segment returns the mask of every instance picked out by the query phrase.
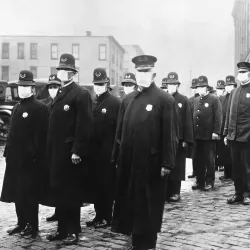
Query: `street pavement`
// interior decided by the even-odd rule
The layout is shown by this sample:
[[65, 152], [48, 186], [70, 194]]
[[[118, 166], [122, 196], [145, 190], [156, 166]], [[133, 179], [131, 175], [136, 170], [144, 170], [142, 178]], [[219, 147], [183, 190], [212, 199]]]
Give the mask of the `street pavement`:
[[[239, 205], [227, 205], [225, 200], [235, 192], [232, 181], [222, 182], [217, 179], [223, 173], [217, 171], [216, 176], [215, 190], [209, 192], [193, 191], [190, 189], [195, 179], [186, 179], [186, 182], [182, 182], [182, 195], [181, 202], [177, 203], [165, 203], [162, 231], [159, 235], [158, 240], [157, 249], [184, 249], [188, 250], [205, 249], [233, 249], [237, 250], [250, 249], [250, 217], [249, 206]], [[0, 249], [13, 249], [17, 250], [26, 249], [36, 249], [40, 250], [45, 249], [114, 249], [125, 249], [129, 246], [131, 242], [129, 237], [113, 233], [108, 229], [104, 229], [94, 230], [85, 226], [85, 222], [94, 217], [93, 205], [87, 205], [82, 208], [81, 217], [81, 221], [82, 231], [78, 245], [68, 246], [64, 246], [61, 241], [53, 242], [48, 242], [45, 237], [56, 230], [56, 222], [48, 223], [45, 219], [48, 215], [52, 215], [55, 209], [43, 206], [40, 206], [40, 229], [39, 236], [35, 239], [28, 237], [23, 238], [18, 235], [11, 236], [7, 235], [6, 230], [11, 226], [16, 225], [16, 218], [14, 204], [0, 203]], [[0, 157], [0, 189], [1, 191], [5, 167], [5, 161], [3, 157]], [[187, 175], [191, 173], [192, 167], [191, 159], [187, 159]], [[2, 155], [3, 146], [0, 146], [0, 155]]]

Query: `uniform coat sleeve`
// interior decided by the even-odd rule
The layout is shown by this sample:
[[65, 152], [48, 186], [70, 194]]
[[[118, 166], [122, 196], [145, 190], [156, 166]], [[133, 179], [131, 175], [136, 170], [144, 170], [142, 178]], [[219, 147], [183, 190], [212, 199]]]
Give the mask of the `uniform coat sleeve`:
[[214, 122], [213, 133], [220, 135], [221, 131], [222, 119], [222, 108], [221, 103], [219, 98], [215, 98], [214, 103], [213, 109], [214, 115]]
[[228, 135], [228, 131], [229, 121], [230, 111], [232, 99], [232, 96], [233, 90], [230, 94], [227, 108], [225, 122], [224, 126], [223, 135], [226, 137]]
[[189, 103], [188, 99], [186, 97], [186, 102], [184, 106], [184, 110], [183, 115], [184, 113], [183, 126], [183, 141], [187, 143], [192, 144], [194, 143], [194, 139], [193, 122], [193, 117]]
[[76, 100], [76, 116], [75, 133], [73, 146], [71, 152], [80, 156], [84, 157], [88, 157], [90, 154], [90, 144], [93, 134], [93, 123], [92, 106], [92, 102], [91, 97], [88, 91], [84, 91], [83, 93], [77, 95]]
[[177, 111], [176, 110], [174, 99], [168, 102], [168, 106], [167, 104], [164, 105], [162, 113], [162, 153], [161, 166], [168, 169], [173, 169], [175, 165], [175, 161], [178, 143], [179, 139], [178, 130], [179, 130], [178, 125]]

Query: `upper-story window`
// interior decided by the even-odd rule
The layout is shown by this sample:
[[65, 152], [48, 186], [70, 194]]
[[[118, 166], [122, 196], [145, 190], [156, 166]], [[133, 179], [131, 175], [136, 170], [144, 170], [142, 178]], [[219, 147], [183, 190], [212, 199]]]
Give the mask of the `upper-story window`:
[[99, 60], [107, 60], [107, 51], [106, 50], [107, 48], [105, 44], [100, 44], [99, 47]]
[[24, 43], [18, 43], [18, 50], [17, 54], [18, 52], [17, 57], [19, 59], [24, 59], [25, 55], [24, 57], [25, 53], [24, 48]]
[[51, 59], [54, 60], [58, 59], [58, 44], [51, 44]]
[[72, 55], [73, 55], [75, 59], [79, 59], [79, 44], [73, 44], [72, 47]]
[[2, 59], [9, 59], [9, 43], [3, 43], [2, 46]]
[[37, 59], [37, 43], [31, 43], [30, 46], [30, 59]]

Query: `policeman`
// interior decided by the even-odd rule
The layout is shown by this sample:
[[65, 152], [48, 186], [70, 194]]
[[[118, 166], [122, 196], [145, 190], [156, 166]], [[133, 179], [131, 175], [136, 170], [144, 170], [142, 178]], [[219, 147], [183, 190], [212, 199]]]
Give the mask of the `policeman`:
[[240, 86], [233, 90], [230, 95], [229, 100], [226, 118], [224, 131], [225, 139], [225, 144], [230, 143], [232, 162], [232, 173], [234, 182], [235, 190], [235, 194], [231, 198], [227, 200], [227, 203], [232, 204], [241, 202], [245, 205], [250, 205], [250, 144], [249, 140], [250, 132], [250, 63], [246, 62], [239, 62], [237, 65], [238, 69], [238, 73], [237, 78], [240, 82]]
[[161, 89], [165, 91], [166, 92], [168, 92], [167, 83], [167, 77], [166, 77], [162, 79], [162, 82]]
[[105, 228], [111, 224], [115, 185], [115, 165], [111, 163], [111, 158], [117, 123], [120, 105], [121, 100], [109, 93], [108, 88], [108, 80], [105, 69], [101, 68], [97, 68], [94, 70], [93, 77], [94, 89], [96, 96], [92, 107], [94, 119], [94, 133], [92, 149], [93, 154], [92, 157], [92, 166], [95, 184], [96, 200], [94, 206], [96, 214], [95, 218], [91, 221], [86, 222], [87, 227], [93, 226], [96, 228]]
[[115, 145], [120, 145], [119, 156], [118, 155], [119, 162], [117, 170], [118, 180], [117, 179], [118, 187], [116, 201], [123, 202], [123, 204], [116, 207], [114, 213], [117, 217], [113, 219], [116, 223], [116, 232], [132, 234], [132, 246], [128, 249], [148, 249], [155, 248], [157, 239], [157, 233], [161, 228], [165, 196], [165, 191], [167, 182], [166, 177], [174, 167], [177, 143], [178, 139], [177, 135], [178, 133], [177, 116], [173, 97], [156, 86], [154, 79], [156, 75], [153, 70], [157, 58], [147, 55], [133, 57], [132, 61], [137, 69], [136, 76], [137, 82], [139, 86], [139, 90], [131, 99], [131, 95], [126, 95], [122, 102], [127, 104], [121, 124], [121, 128], [117, 128]]
[[45, 159], [46, 142], [48, 122], [48, 112], [45, 104], [35, 99], [33, 94], [35, 85], [32, 72], [24, 70], [19, 73], [18, 90], [18, 94], [21, 99], [20, 103], [15, 105], [12, 113], [10, 130], [7, 139], [4, 155], [6, 158], [6, 167], [2, 190], [1, 199], [2, 202], [14, 202], [16, 207], [17, 225], [7, 231], [10, 236], [19, 232], [23, 236], [31, 235], [34, 236], [38, 233], [38, 214], [39, 202], [43, 194], [44, 181], [46, 177], [46, 172], [44, 159]]
[[[194, 102], [195, 98], [199, 96], [199, 93], [197, 93], [197, 84], [198, 80], [199, 79], [195, 78], [191, 80], [193, 81], [192, 82], [191, 87], [193, 96], [189, 98], [189, 103], [192, 114], [192, 119], [193, 117], [194, 105]], [[192, 178], [196, 177], [197, 162], [196, 157], [195, 143], [194, 144], [191, 152], [192, 158], [193, 173], [192, 174], [188, 176], [188, 178]], [[195, 142], [195, 140], [193, 141]]]
[[207, 92], [208, 80], [206, 76], [200, 76], [198, 79], [197, 90], [200, 96], [195, 99], [194, 104], [194, 113], [193, 117], [194, 121], [194, 128], [196, 143], [197, 166], [198, 164], [197, 171], [196, 184], [191, 189], [198, 189], [206, 191], [212, 190], [214, 186], [215, 176], [215, 166], [216, 148], [216, 144], [215, 140], [218, 140], [221, 131], [222, 113], [222, 109], [220, 101], [218, 97], [214, 95]]
[[[222, 122], [222, 132], [221, 134], [223, 135], [223, 132], [225, 124], [226, 116], [230, 94], [231, 93], [233, 89], [235, 89], [237, 85], [235, 81], [235, 77], [231, 75], [230, 75], [226, 77], [225, 90], [225, 94], [223, 99], [222, 100], [222, 113], [223, 117]], [[227, 145], [226, 147], [225, 143], [222, 148], [221, 157], [221, 161], [223, 162], [224, 168], [224, 175], [218, 178], [221, 180], [231, 179], [232, 177], [232, 162], [231, 158], [230, 147]], [[221, 139], [223, 142], [224, 144], [224, 138], [226, 137], [222, 136], [221, 135]]]
[[180, 200], [181, 181], [185, 179], [186, 159], [188, 150], [188, 147], [192, 146], [194, 142], [193, 127], [193, 121], [192, 114], [187, 97], [179, 93], [178, 91], [180, 84], [180, 82], [178, 78], [178, 74], [174, 72], [170, 72], [167, 77], [167, 85], [168, 91], [174, 98], [177, 111], [178, 118], [179, 136], [179, 142], [176, 157], [176, 161], [175, 168], [171, 172], [168, 179], [166, 200], [175, 202]]
[[51, 107], [48, 137], [48, 161], [50, 173], [50, 186], [53, 197], [54, 205], [57, 209], [58, 225], [57, 232], [46, 237], [49, 241], [58, 240], [63, 240], [66, 245], [75, 244], [78, 240], [78, 234], [80, 226], [80, 210], [83, 199], [83, 188], [89, 167], [90, 149], [93, 132], [92, 102], [91, 97], [87, 89], [81, 87], [75, 83], [73, 79], [77, 72], [75, 65], [75, 58], [70, 54], [61, 54], [57, 75], [62, 83], [62, 91], [55, 99]]
[[137, 85], [135, 75], [132, 73], [126, 73], [123, 80], [122, 79], [122, 84], [124, 89], [125, 95], [126, 95], [134, 91], [135, 89], [136, 91]]
[[[217, 153], [215, 154], [217, 155], [216, 160], [216, 170], [223, 171], [223, 168], [222, 153], [224, 146], [224, 142], [222, 136], [221, 137], [220, 140], [217, 141], [216, 146]], [[222, 103], [224, 98], [225, 82], [224, 80], [218, 80], [217, 83], [216, 90], [216, 94], [219, 98], [221, 103]], [[223, 131], [220, 132], [222, 132], [221, 136], [223, 134]]]
[[[50, 113], [51, 109], [51, 108], [53, 100], [54, 100], [62, 86], [61, 81], [57, 76], [56, 74], [52, 74], [49, 76], [49, 80], [46, 86], [48, 90], [49, 94], [49, 97], [41, 101], [43, 101], [47, 106]], [[46, 221], [50, 222], [55, 221], [57, 221], [57, 210], [56, 208], [54, 214], [46, 218]]]

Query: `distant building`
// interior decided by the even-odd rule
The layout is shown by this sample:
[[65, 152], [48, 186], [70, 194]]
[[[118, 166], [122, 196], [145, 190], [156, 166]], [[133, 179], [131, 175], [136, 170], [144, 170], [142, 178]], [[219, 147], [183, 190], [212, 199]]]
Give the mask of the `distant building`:
[[124, 59], [124, 67], [123, 72], [124, 76], [127, 72], [134, 73], [135, 73], [135, 65], [131, 62], [132, 58], [139, 55], [143, 55], [144, 53], [143, 51], [139, 45], [122, 45], [125, 50]]
[[250, 0], [235, 0], [233, 8], [232, 15], [234, 19], [235, 33], [235, 54], [234, 59], [235, 71], [236, 69], [236, 64], [240, 61], [250, 61]]
[[73, 54], [76, 59], [76, 66], [79, 71], [79, 73], [75, 80], [80, 84], [92, 84], [94, 68], [101, 67], [106, 69], [107, 73], [111, 80], [111, 85], [117, 85], [120, 83], [123, 76], [124, 49], [116, 40], [113, 36], [93, 36], [88, 31], [86, 36], [0, 36], [0, 45], [2, 48], [0, 52], [1, 79], [9, 81], [18, 79], [19, 70], [28, 69], [34, 73], [34, 78], [47, 78], [50, 74], [58, 72], [55, 70], [59, 63], [60, 54], [69, 53]]

